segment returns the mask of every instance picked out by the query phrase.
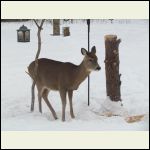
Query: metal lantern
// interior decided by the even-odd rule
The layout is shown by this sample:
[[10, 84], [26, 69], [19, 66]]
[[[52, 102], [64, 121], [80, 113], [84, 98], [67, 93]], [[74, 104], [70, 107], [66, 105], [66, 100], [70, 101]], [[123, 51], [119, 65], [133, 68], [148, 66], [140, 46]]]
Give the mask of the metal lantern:
[[17, 31], [17, 36], [18, 42], [30, 42], [30, 28], [29, 30], [26, 26], [22, 25]]

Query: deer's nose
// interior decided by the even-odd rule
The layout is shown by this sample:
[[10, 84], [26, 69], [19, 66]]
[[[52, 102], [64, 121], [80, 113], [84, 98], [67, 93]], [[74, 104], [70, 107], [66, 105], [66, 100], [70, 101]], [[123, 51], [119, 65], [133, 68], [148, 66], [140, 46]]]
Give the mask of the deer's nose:
[[99, 66], [95, 69], [99, 71], [100, 69], [101, 71], [101, 67]]

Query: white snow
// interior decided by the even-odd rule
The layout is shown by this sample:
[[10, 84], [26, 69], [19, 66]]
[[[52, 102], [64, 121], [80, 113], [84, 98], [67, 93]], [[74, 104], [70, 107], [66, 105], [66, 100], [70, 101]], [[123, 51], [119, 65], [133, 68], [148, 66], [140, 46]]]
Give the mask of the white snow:
[[[94, 22], [91, 24], [90, 37], [90, 45], [91, 47], [95, 45], [97, 49], [97, 54], [102, 70], [98, 72], [93, 72], [90, 76], [91, 80], [90, 85], [90, 101], [91, 105], [87, 107], [87, 80], [82, 83], [77, 91], [74, 92], [73, 102], [76, 119], [71, 119], [69, 112], [69, 106], [67, 106], [66, 113], [66, 122], [61, 122], [61, 103], [59, 93], [52, 91], [49, 95], [49, 99], [59, 118], [58, 120], [54, 120], [50, 111], [43, 101], [43, 115], [38, 112], [37, 96], [36, 98], [35, 109], [33, 113], [30, 112], [31, 94], [31, 79], [25, 72], [29, 64], [34, 58], [37, 51], [37, 29], [33, 22], [23, 22], [27, 27], [31, 29], [31, 42], [27, 43], [17, 43], [17, 33], [16, 31], [23, 23], [1, 23], [1, 55], [2, 68], [1, 79], [1, 117], [2, 125], [1, 130], [29, 130], [72, 131], [77, 130], [82, 131], [89, 130], [87, 131], [108, 130], [149, 130], [149, 52], [149, 24], [148, 20], [129, 20], [125, 22], [115, 20], [113, 24], [109, 22]], [[115, 34], [123, 40], [120, 44], [120, 70], [122, 83], [121, 92], [123, 103], [123, 108], [128, 111], [128, 115], [133, 115], [146, 114], [146, 117], [142, 121], [130, 124], [125, 122], [124, 118], [119, 116], [107, 117], [99, 115], [103, 108], [103, 104], [106, 104], [107, 98], [106, 99], [105, 70], [104, 62], [105, 56], [104, 35], [107, 34]], [[70, 27], [71, 37], [55, 36], [51, 36], [52, 32], [52, 25], [48, 23], [45, 23], [42, 33], [42, 50], [40, 56], [61, 61], [71, 62], [78, 65], [82, 60], [81, 49], [82, 47], [87, 49], [87, 23], [65, 24]], [[107, 109], [112, 108], [107, 104]], [[65, 25], [61, 25], [62, 29]]]

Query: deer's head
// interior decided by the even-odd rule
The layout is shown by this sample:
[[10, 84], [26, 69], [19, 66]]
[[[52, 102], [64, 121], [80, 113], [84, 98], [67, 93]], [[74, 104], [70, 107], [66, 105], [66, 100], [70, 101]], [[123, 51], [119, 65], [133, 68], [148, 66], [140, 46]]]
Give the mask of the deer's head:
[[98, 59], [96, 55], [96, 48], [94, 45], [91, 50], [91, 52], [88, 52], [86, 49], [82, 48], [81, 47], [81, 52], [83, 56], [84, 54], [84, 58], [83, 63], [86, 69], [91, 72], [92, 71], [99, 71], [101, 68], [99, 64], [98, 63]]

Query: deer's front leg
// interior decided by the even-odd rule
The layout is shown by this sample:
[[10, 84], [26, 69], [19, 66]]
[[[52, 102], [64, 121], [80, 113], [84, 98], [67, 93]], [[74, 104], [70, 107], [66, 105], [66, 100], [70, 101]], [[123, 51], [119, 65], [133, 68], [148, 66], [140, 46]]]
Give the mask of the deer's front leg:
[[66, 102], [66, 93], [67, 91], [63, 89], [60, 89], [59, 93], [60, 91], [60, 95], [62, 103], [62, 121], [65, 121], [65, 116]]
[[74, 91], [70, 90], [69, 89], [68, 94], [70, 105], [70, 114], [72, 118], [76, 118], [75, 117], [73, 110], [73, 106], [72, 102], [73, 92]]

